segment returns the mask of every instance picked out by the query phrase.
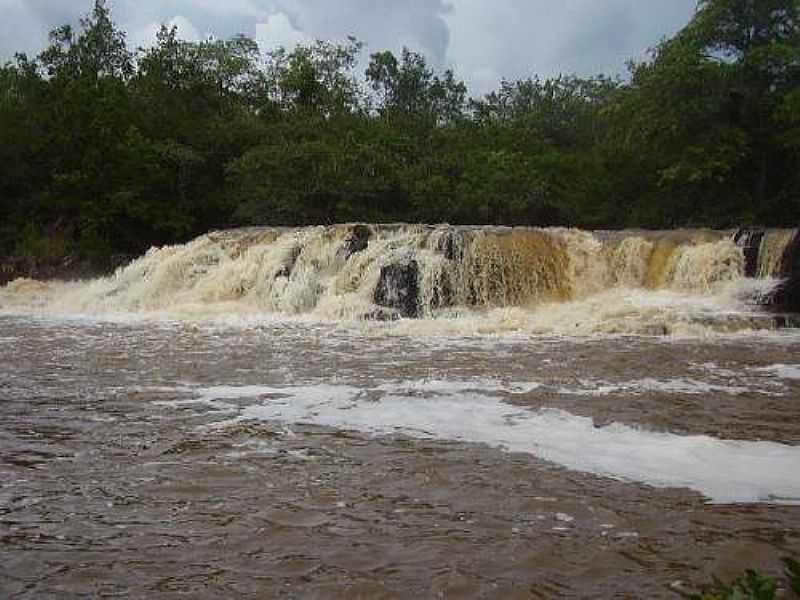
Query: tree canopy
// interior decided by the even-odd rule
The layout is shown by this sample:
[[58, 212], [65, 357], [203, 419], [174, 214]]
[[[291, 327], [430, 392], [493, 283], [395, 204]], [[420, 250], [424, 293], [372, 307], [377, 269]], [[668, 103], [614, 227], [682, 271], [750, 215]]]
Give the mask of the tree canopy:
[[262, 54], [252, 39], [183, 41], [174, 29], [162, 28], [153, 46], [132, 51], [103, 0], [98, 0], [76, 29], [66, 25], [51, 32], [50, 45], [34, 58], [21, 55], [0, 67], [0, 253], [20, 253], [46, 258], [76, 253], [89, 258], [142, 251], [151, 245], [182, 241], [212, 228], [251, 224], [289, 225], [346, 221], [407, 221], [578, 226], [591, 228], [762, 225], [797, 225], [800, 215], [800, 0], [701, 0], [692, 21], [674, 37], [660, 41], [647, 60], [630, 64], [627, 78], [565, 76], [499, 82], [497, 91], [469, 100], [466, 87], [451, 70], [438, 70], [416, 51], [376, 52], [368, 56], [365, 73], [357, 72], [365, 47], [353, 37], [341, 43], [322, 41]]

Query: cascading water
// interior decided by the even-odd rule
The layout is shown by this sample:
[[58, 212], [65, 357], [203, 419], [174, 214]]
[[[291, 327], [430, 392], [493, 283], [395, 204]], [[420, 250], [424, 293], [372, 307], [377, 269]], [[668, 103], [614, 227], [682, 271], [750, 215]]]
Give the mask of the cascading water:
[[88, 282], [42, 283], [17, 279], [0, 292], [0, 309], [13, 312], [24, 308], [64, 314], [160, 313], [188, 317], [279, 314], [306, 315], [327, 320], [393, 321], [404, 317], [432, 320], [485, 317], [483, 326], [551, 333], [675, 333], [699, 327], [726, 330], [774, 326], [775, 320], [756, 304], [782, 304], [769, 295], [792, 274], [790, 251], [799, 236], [795, 230], [722, 232], [693, 230], [665, 232], [591, 232], [563, 229], [343, 225], [294, 229], [257, 228], [212, 232], [184, 245], [155, 249], [112, 276]]

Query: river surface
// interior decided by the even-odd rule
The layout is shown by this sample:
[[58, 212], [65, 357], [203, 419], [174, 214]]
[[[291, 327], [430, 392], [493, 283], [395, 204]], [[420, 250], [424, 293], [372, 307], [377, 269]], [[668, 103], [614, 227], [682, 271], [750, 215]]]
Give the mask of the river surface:
[[230, 322], [5, 314], [0, 317], [0, 593], [3, 598], [170, 597], [403, 598], [547, 598], [570, 597], [676, 598], [718, 578], [729, 579], [750, 567], [781, 575], [781, 557], [800, 555], [800, 336], [797, 330], [725, 333], [696, 337], [601, 336], [575, 337], [537, 335], [526, 332], [444, 334], [422, 322], [410, 330], [397, 323], [332, 323], [300, 318]]
[[0, 598], [563, 598], [677, 598], [752, 568], [781, 578], [781, 558], [800, 556], [800, 329], [780, 329], [798, 321], [791, 311], [800, 242], [798, 230], [749, 231], [596, 232], [556, 229], [354, 224], [294, 229], [260, 228], [209, 233], [185, 245], [156, 249], [105, 279], [72, 283], [17, 280], [0, 289]]

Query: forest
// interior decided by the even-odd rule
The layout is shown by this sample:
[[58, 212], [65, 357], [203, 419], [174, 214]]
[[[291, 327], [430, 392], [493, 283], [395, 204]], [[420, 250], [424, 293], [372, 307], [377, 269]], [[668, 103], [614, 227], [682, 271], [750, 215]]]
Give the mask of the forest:
[[300, 225], [345, 222], [409, 222], [583, 227], [592, 229], [763, 226], [800, 225], [800, 0], [700, 0], [693, 19], [672, 38], [657, 41], [645, 61], [632, 61], [619, 77], [565, 75], [548, 79], [502, 80], [494, 92], [475, 99], [451, 70], [437, 70], [420, 54], [410, 50], [371, 53], [355, 38], [263, 52], [251, 38], [184, 42], [175, 29], [161, 28], [154, 46], [132, 50], [103, 0], [75, 28], [65, 25], [51, 32], [49, 46], [34, 58], [20, 54], [0, 67], [0, 254], [55, 260], [71, 255], [98, 261], [114, 254], [138, 254], [153, 245], [182, 242], [210, 229], [249, 225]]

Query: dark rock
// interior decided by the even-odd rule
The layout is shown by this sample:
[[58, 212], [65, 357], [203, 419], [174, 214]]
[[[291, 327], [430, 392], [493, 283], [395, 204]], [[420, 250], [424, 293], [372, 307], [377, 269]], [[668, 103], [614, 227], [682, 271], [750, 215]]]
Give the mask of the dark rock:
[[453, 284], [449, 273], [444, 270], [441, 274], [432, 290], [431, 297], [431, 304], [430, 308], [434, 310], [452, 305], [454, 300], [455, 293]]
[[383, 308], [378, 308], [369, 312], [368, 312], [360, 317], [364, 320], [371, 321], [388, 322], [400, 320], [401, 316], [397, 311]]
[[73, 255], [58, 258], [44, 259], [28, 256], [0, 257], [0, 287], [18, 278], [29, 278], [43, 281], [52, 280], [73, 280], [88, 279], [109, 274], [114, 271], [107, 260], [90, 262]]
[[745, 276], [752, 278], [757, 276], [758, 270], [759, 255], [761, 244], [765, 234], [764, 229], [739, 229], [734, 236], [734, 241], [743, 251], [745, 259]]
[[774, 329], [795, 329], [800, 328], [800, 315], [796, 314], [781, 314], [773, 317]]
[[372, 235], [372, 231], [367, 225], [358, 224], [353, 227], [348, 237], [345, 241], [342, 250], [345, 260], [349, 259], [351, 256], [364, 250], [368, 247], [369, 241]]
[[382, 267], [379, 281], [374, 293], [374, 302], [378, 305], [386, 308], [395, 309], [402, 317], [415, 318], [419, 315], [419, 266], [416, 260], [407, 260]]
[[457, 231], [450, 229], [439, 238], [436, 249], [444, 255], [447, 260], [461, 260], [463, 257], [463, 244], [460, 238], [461, 234]]
[[797, 230], [791, 242], [787, 246], [781, 262], [780, 277], [784, 279], [768, 296], [766, 303], [770, 308], [777, 311], [793, 313], [800, 313], [800, 230]]
[[282, 277], [289, 278], [302, 251], [300, 245], [292, 248], [287, 257], [281, 266], [276, 272], [274, 276], [275, 279]]
[[20, 259], [11, 257], [0, 259], [0, 286], [3, 286], [16, 279], [24, 276], [28, 269], [23, 265]]
[[126, 267], [138, 258], [138, 256], [129, 254], [115, 254], [110, 257], [109, 262], [109, 269], [113, 271], [117, 270], [117, 269]]

